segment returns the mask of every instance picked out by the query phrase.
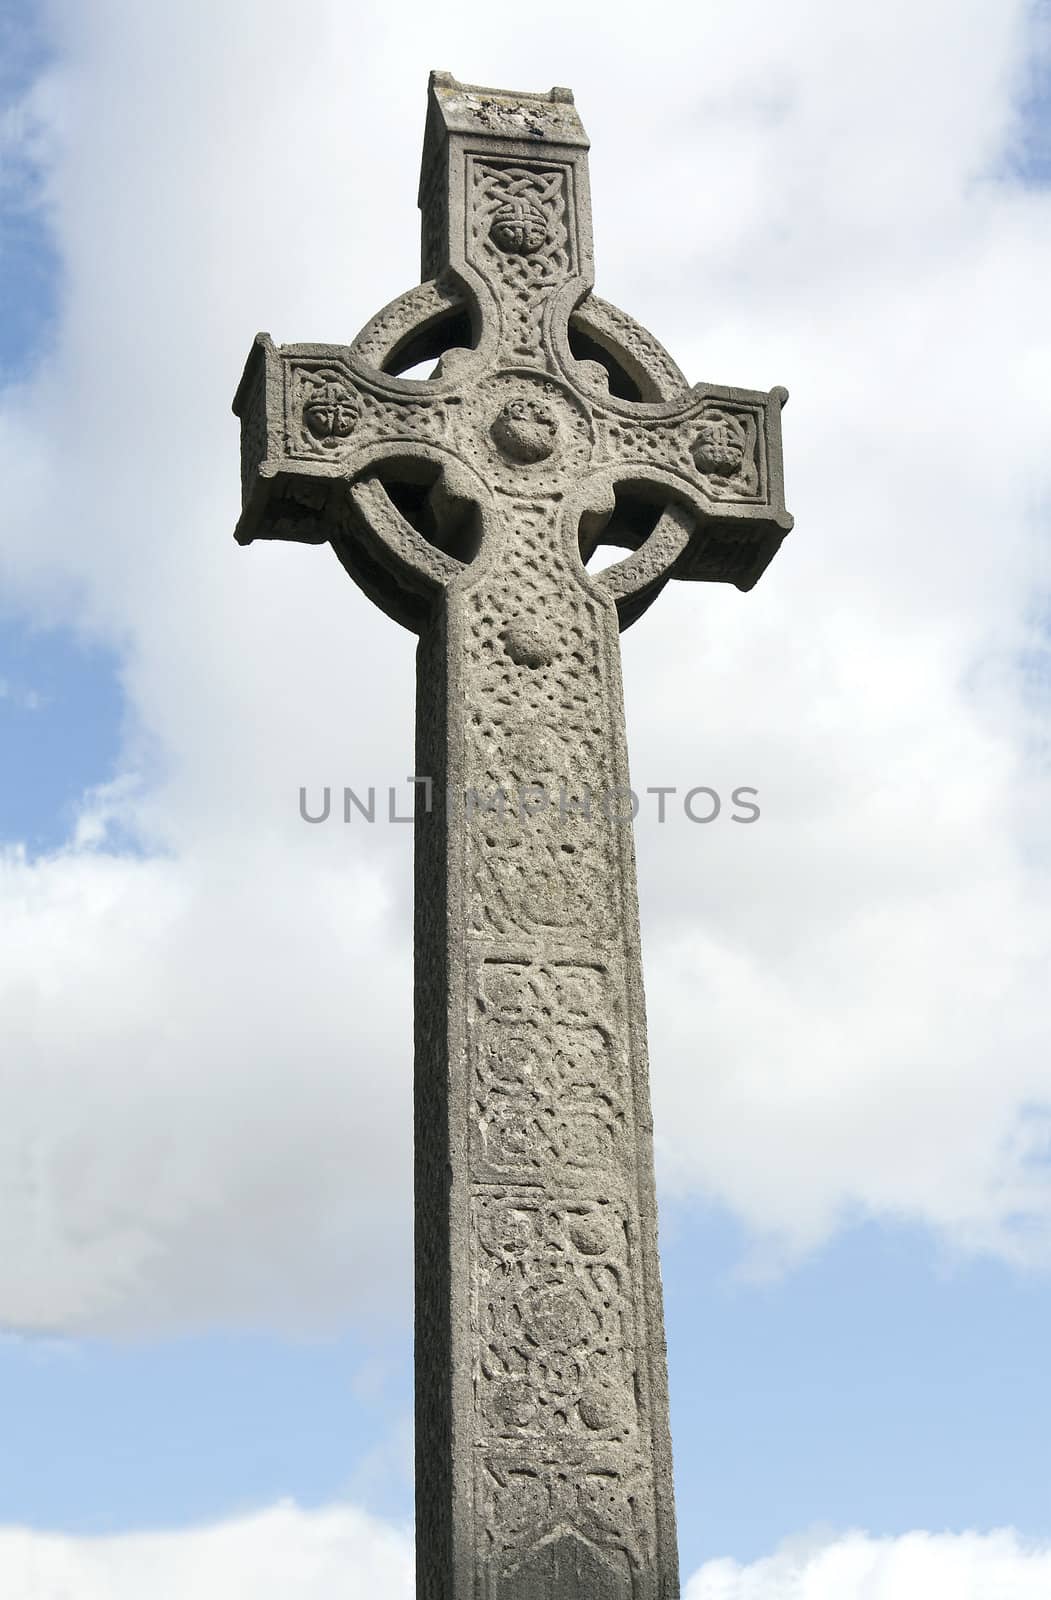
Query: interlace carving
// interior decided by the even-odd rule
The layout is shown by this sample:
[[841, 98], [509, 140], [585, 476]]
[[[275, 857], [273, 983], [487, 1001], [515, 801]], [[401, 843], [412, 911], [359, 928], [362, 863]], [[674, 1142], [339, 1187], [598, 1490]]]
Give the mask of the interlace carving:
[[568, 169], [563, 166], [502, 164], [471, 160], [469, 167], [469, 227], [466, 258], [499, 288], [501, 313], [505, 320], [503, 342], [516, 356], [534, 358], [540, 346], [543, 311], [548, 294], [566, 280], [574, 270], [574, 245], [566, 225]]
[[496, 545], [487, 569], [464, 593], [467, 629], [465, 648], [473, 695], [466, 733], [467, 822], [467, 868], [471, 892], [468, 926], [480, 935], [519, 933], [587, 937], [616, 924], [612, 834], [619, 823], [610, 821], [601, 806], [615, 785], [608, 746], [608, 689], [603, 677], [602, 649], [608, 625], [601, 606], [581, 588], [563, 541], [562, 503], [555, 499], [545, 502], [513, 501], [507, 511], [508, 537]]
[[573, 1188], [608, 1183], [611, 1168], [628, 1159], [625, 1141], [630, 1136], [624, 1045], [612, 1024], [606, 970], [572, 964], [542, 967], [490, 962], [485, 968], [480, 1004], [483, 1018], [477, 1027], [474, 1096], [475, 1174], [494, 1180], [563, 1184]]

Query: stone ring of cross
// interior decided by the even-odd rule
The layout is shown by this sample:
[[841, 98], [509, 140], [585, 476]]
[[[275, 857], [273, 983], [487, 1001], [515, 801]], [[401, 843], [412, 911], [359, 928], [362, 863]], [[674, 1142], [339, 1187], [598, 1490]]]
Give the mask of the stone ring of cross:
[[[689, 384], [667, 351], [640, 324], [594, 294], [585, 138], [570, 98], [547, 100], [543, 124], [523, 142], [519, 126], [501, 130], [466, 87], [435, 73], [421, 177], [424, 281], [375, 315], [349, 346], [283, 345], [259, 334], [234, 404], [242, 421], [245, 506], [236, 534], [242, 544], [260, 537], [331, 543], [350, 574], [387, 613], [418, 632], [432, 613], [435, 597], [475, 563], [498, 559], [502, 533], [514, 523], [516, 503], [544, 504], [570, 581], [616, 607], [622, 629], [642, 613], [670, 578], [754, 585], [793, 524], [784, 507], [779, 413], [788, 394]], [[592, 574], [585, 565], [600, 544], [624, 548], [628, 555]], [[430, 361], [436, 368], [423, 380], [399, 375]]]

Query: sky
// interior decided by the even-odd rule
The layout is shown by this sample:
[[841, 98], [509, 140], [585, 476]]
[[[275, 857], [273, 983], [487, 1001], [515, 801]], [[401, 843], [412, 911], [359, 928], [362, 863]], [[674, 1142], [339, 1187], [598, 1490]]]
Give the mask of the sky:
[[914, 0], [853, 9], [825, 0], [630, 6], [352, 6], [332, 0], [96, 0], [91, 6], [2, 0], [0, 31], [0, 1193], [0, 1593], [12, 1600], [410, 1595], [412, 1587], [411, 1114], [411, 827], [301, 821], [299, 790], [404, 786], [412, 764], [413, 640], [365, 601], [326, 548], [235, 544], [239, 434], [229, 406], [252, 336], [343, 342], [418, 276], [417, 176], [429, 69], [504, 88], [572, 86], [590, 139], [598, 291], [654, 331], [692, 380], [790, 390], [784, 425], [787, 502], [797, 526], [756, 591], [672, 584], [622, 642], [634, 786], [756, 788], [762, 815], [748, 828], [644, 807], [636, 823], [681, 1557], [685, 1600], [1042, 1600], [1051, 1584], [1051, 1075], [1047, 994], [1051, 955], [1051, 477], [1047, 282], [1051, 280], [1051, 11], [1020, 0]]

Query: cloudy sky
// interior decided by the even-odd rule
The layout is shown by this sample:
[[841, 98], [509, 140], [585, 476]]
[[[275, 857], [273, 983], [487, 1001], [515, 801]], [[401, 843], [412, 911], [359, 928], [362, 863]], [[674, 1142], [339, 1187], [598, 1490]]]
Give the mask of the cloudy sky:
[[1034, 1600], [1051, 1590], [1051, 1061], [1048, 1050], [1051, 482], [1047, 285], [1051, 278], [1051, 15], [1024, 0], [755, 0], [750, 4], [364, 6], [287, 0], [8, 0], [0, 9], [0, 477], [0, 1592], [16, 1600], [411, 1594], [411, 828], [300, 821], [299, 787], [398, 785], [412, 768], [413, 641], [365, 601], [326, 548], [234, 545], [239, 447], [230, 402], [252, 335], [343, 341], [418, 275], [416, 188], [428, 69], [510, 88], [571, 84], [591, 139], [598, 291], [655, 331], [691, 379], [792, 391], [784, 419], [787, 493], [798, 527], [755, 592], [676, 585], [623, 641], [634, 783], [758, 789], [762, 817], [749, 828], [644, 809], [637, 824], [682, 1562], [692, 1600]]

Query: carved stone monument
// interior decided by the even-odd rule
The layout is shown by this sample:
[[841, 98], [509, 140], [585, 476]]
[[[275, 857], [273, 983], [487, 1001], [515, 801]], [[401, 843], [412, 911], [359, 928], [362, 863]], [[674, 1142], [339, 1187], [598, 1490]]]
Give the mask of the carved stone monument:
[[[787, 394], [688, 384], [667, 352], [638, 323], [594, 295], [586, 138], [568, 89], [538, 95], [481, 89], [436, 72], [430, 81], [421, 184], [423, 282], [380, 311], [349, 346], [254, 344], [233, 408], [241, 420], [244, 506], [236, 537], [330, 542], [350, 575], [386, 613], [418, 633], [415, 997], [416, 1410], [418, 1592], [422, 1600], [673, 1600], [678, 1582], [643, 996], [618, 639], [671, 578], [755, 585], [792, 524], [783, 503], [779, 412]], [[593, 574], [584, 565], [599, 542], [622, 546], [626, 557]], [[437, 356], [437, 371], [422, 381], [397, 374]]]

